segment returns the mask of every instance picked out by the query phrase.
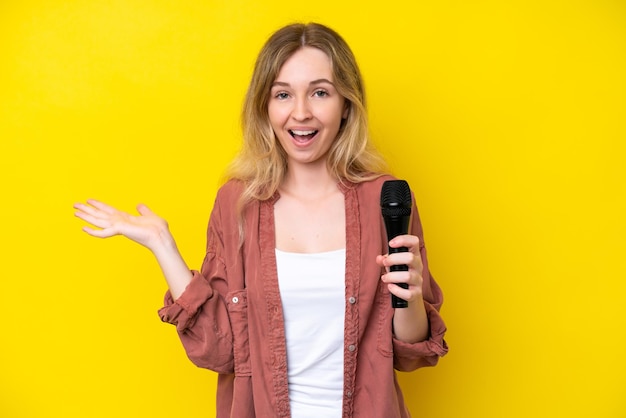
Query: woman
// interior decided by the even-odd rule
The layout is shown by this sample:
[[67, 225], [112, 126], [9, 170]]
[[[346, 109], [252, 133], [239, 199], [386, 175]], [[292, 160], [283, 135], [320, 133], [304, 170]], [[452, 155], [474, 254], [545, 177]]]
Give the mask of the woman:
[[[243, 107], [243, 149], [229, 169], [229, 181], [219, 190], [208, 226], [206, 256], [200, 271], [188, 270], [164, 221], [143, 205], [138, 206], [139, 216], [132, 216], [95, 200], [75, 205], [76, 215], [99, 229], [84, 227], [86, 233], [100, 238], [121, 234], [153, 251], [169, 285], [160, 319], [175, 325], [189, 358], [197, 365], [218, 372], [217, 417], [409, 417], [393, 368], [404, 371], [434, 365], [448, 350], [443, 338], [446, 328], [439, 314], [443, 294], [429, 273], [419, 217], [414, 206], [410, 235], [401, 235], [387, 243], [379, 205], [382, 182], [391, 179], [369, 141], [363, 85], [354, 56], [342, 38], [335, 31], [318, 24], [292, 24], [273, 33], [260, 52]], [[390, 293], [408, 301], [408, 308], [392, 309]], [[407, 247], [410, 251], [386, 255], [387, 247]], [[409, 272], [389, 272], [391, 265], [409, 265]], [[397, 284], [408, 283], [407, 290]]]

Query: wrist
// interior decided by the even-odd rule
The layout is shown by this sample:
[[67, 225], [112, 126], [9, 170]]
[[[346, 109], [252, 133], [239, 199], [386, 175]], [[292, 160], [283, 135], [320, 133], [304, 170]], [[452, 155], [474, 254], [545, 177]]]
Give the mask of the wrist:
[[149, 248], [156, 256], [163, 255], [174, 252], [178, 252], [177, 246], [175, 241], [172, 235], [167, 227], [159, 231], [156, 235], [155, 239], [150, 244]]

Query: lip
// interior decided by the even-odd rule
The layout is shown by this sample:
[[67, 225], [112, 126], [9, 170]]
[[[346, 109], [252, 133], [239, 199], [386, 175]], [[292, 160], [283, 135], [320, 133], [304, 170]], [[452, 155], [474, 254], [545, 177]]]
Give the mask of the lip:
[[318, 131], [316, 130], [289, 130], [289, 131], [292, 135], [303, 136], [312, 135], [316, 133]]
[[285, 129], [288, 131], [319, 131], [319, 129], [318, 127], [308, 126], [291, 126]]
[[291, 139], [291, 142], [297, 147], [305, 147], [312, 143], [318, 136], [320, 130], [309, 127], [295, 127], [287, 129], [287, 133]]

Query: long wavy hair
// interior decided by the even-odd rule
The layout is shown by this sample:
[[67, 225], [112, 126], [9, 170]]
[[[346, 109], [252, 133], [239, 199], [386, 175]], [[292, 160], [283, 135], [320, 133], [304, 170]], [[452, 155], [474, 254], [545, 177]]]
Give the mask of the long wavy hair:
[[225, 178], [242, 180], [244, 187], [238, 209], [240, 214], [247, 204], [254, 200], [267, 200], [276, 193], [286, 173], [287, 167], [286, 153], [275, 136], [269, 120], [268, 107], [271, 87], [284, 63], [297, 51], [304, 47], [313, 47], [325, 52], [331, 61], [334, 84], [338, 91], [345, 99], [349, 110], [347, 118], [343, 121], [339, 132], [329, 151], [327, 162], [329, 171], [340, 181], [346, 180], [355, 183], [371, 180], [387, 172], [387, 167], [383, 158], [373, 147], [370, 140], [364, 87], [360, 71], [353, 53], [342, 37], [332, 29], [317, 23], [296, 23], [281, 28], [268, 39], [259, 54], [245, 98], [241, 115], [243, 136], [242, 148], [230, 165]]

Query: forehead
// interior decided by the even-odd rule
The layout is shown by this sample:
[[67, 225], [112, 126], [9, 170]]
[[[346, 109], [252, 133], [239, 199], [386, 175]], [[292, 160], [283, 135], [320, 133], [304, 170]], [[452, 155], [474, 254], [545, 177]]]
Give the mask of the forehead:
[[281, 67], [275, 81], [284, 82], [314, 80], [325, 78], [332, 81], [332, 63], [330, 57], [323, 51], [317, 48], [305, 46], [297, 50], [294, 54], [289, 57]]

